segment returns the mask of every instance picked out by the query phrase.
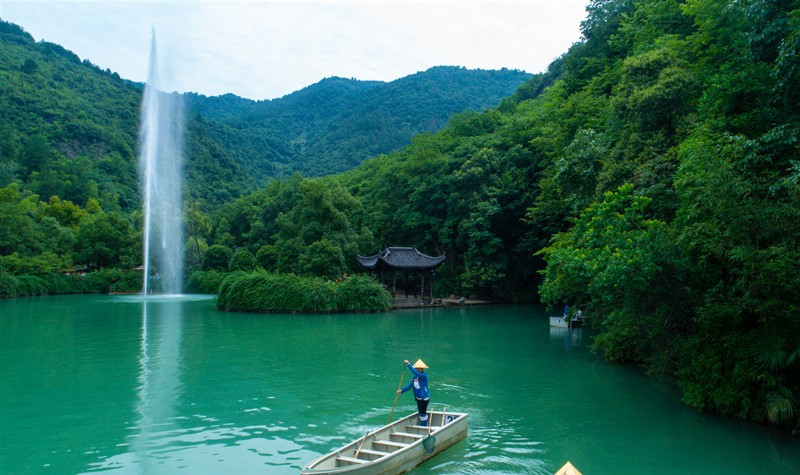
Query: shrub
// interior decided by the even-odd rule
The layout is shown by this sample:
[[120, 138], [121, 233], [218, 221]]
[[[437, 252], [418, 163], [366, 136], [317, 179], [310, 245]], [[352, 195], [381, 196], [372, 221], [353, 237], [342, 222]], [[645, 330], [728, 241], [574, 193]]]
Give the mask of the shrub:
[[0, 298], [13, 298], [17, 296], [16, 290], [18, 285], [17, 280], [14, 276], [8, 273], [0, 271]]
[[228, 274], [227, 272], [213, 271], [194, 271], [190, 276], [186, 285], [186, 290], [191, 293], [212, 294], [217, 294], [221, 284]]
[[139, 271], [116, 269], [118, 268], [106, 268], [93, 272], [84, 274], [82, 278], [82, 292], [89, 293], [130, 292], [142, 291], [142, 275]]
[[219, 287], [217, 304], [220, 309], [229, 310], [259, 312], [310, 313], [327, 313], [341, 311], [353, 312], [366, 311], [386, 311], [391, 305], [390, 296], [379, 283], [369, 277], [356, 277], [333, 281], [315, 277], [302, 277], [292, 274], [276, 274], [263, 271], [257, 271], [252, 273], [238, 272], [231, 273], [224, 279]]
[[142, 291], [143, 283], [143, 273], [136, 271], [121, 270], [117, 275], [115, 280], [110, 287], [110, 291], [115, 292], [122, 292], [129, 293]]
[[48, 274], [39, 276], [45, 284], [49, 294], [69, 294], [80, 293], [82, 289], [81, 276], [67, 275], [56, 273]]
[[211, 245], [206, 251], [203, 257], [203, 270], [217, 270], [224, 271], [228, 270], [229, 260], [230, 262], [233, 252], [229, 247], [221, 245]]
[[264, 269], [271, 270], [275, 268], [277, 264], [278, 258], [277, 251], [274, 245], [265, 245], [260, 248], [256, 254], [256, 260], [258, 265]]
[[391, 307], [391, 298], [389, 294], [380, 283], [369, 277], [363, 276], [353, 276], [342, 280], [336, 287], [338, 310], [347, 312], [356, 311], [385, 311]]
[[249, 272], [255, 270], [257, 267], [256, 258], [251, 252], [244, 248], [240, 248], [234, 252], [228, 265], [228, 271], [240, 271], [238, 270]]
[[48, 295], [48, 289], [44, 281], [40, 277], [32, 275], [24, 275], [16, 277], [17, 285], [16, 295], [22, 297]]
[[0, 298], [8, 298], [64, 294], [123, 292], [134, 292], [141, 291], [142, 285], [142, 273], [137, 271], [108, 268], [85, 274], [74, 274], [68, 275], [56, 273], [36, 274], [29, 274], [14, 276], [6, 272], [0, 271]]

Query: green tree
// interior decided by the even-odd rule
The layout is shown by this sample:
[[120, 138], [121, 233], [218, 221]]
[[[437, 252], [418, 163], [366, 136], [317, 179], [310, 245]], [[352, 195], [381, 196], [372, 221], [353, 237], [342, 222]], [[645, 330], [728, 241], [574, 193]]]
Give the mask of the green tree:
[[38, 63], [32, 59], [31, 60], [30, 58], [25, 60], [25, 61], [21, 67], [21, 71], [26, 74], [32, 74], [36, 72], [38, 68]]
[[45, 170], [52, 157], [52, 150], [47, 138], [42, 135], [34, 135], [28, 139], [23, 150], [21, 163], [25, 168], [28, 174]]
[[6, 255], [17, 252], [23, 255], [31, 255], [36, 253], [40, 250], [39, 241], [39, 235], [36, 222], [36, 218], [38, 210], [38, 195], [30, 195], [23, 197], [20, 193], [20, 187], [16, 184], [12, 184], [0, 190], [0, 220], [3, 224], [0, 228], [0, 255]]
[[329, 275], [341, 275], [347, 272], [347, 268], [345, 262], [345, 258], [341, 246], [324, 238], [309, 245], [301, 257], [299, 264], [305, 274], [318, 276]]
[[56, 196], [51, 196], [45, 209], [44, 214], [55, 219], [63, 226], [73, 229], [77, 229], [82, 218], [86, 215], [86, 211], [68, 200], [62, 200]]
[[646, 218], [650, 198], [634, 195], [633, 185], [623, 185], [617, 192], [606, 192], [603, 200], [589, 207], [575, 222], [571, 229], [553, 237], [552, 244], [541, 251], [546, 261], [545, 280], [540, 290], [543, 300], [551, 306], [567, 303], [577, 308], [591, 308], [593, 321], [603, 329], [593, 345], [612, 360], [648, 364], [652, 370], [663, 371], [670, 369], [667, 362], [656, 360], [666, 355], [674, 356], [680, 346], [681, 331], [686, 328], [687, 310], [684, 286], [685, 264], [665, 222]]
[[209, 247], [204, 256], [203, 257], [203, 270], [208, 270], [227, 271], [233, 254], [233, 252], [229, 247], [217, 244]]
[[257, 269], [257, 264], [255, 256], [251, 252], [246, 249], [237, 249], [232, 255], [228, 267], [228, 272], [241, 271], [249, 272]]
[[[682, 230], [681, 243], [692, 262], [692, 286], [700, 294], [703, 304], [697, 307], [696, 331], [688, 347], [691, 358], [680, 374], [687, 402], [693, 406], [757, 420], [762, 417], [766, 407], [773, 405], [772, 395], [783, 392], [783, 388], [796, 395], [800, 392], [800, 386], [792, 370], [773, 364], [764, 365], [764, 356], [753, 357], [753, 351], [745, 351], [753, 341], [783, 342], [787, 345], [796, 341], [800, 326], [796, 313], [799, 306], [794, 291], [800, 283], [798, 263], [800, 256], [797, 224], [800, 217], [800, 202], [796, 187], [789, 185], [788, 173], [770, 165], [787, 157], [769, 157], [772, 147], [764, 146], [776, 137], [767, 135], [753, 141], [741, 135], [719, 134], [700, 128], [681, 148], [681, 166], [676, 181], [677, 191], [682, 203], [677, 220]], [[768, 348], [769, 344], [761, 344], [760, 349]]]
[[201, 208], [200, 203], [195, 201], [188, 204], [187, 208], [183, 215], [187, 232], [187, 238], [193, 243], [192, 247], [194, 260], [198, 263], [202, 262], [202, 255], [201, 242], [204, 242], [210, 236], [212, 228], [210, 220], [203, 212]]
[[101, 211], [88, 215], [82, 219], [77, 235], [76, 250], [77, 248], [76, 264], [86, 265], [90, 269], [98, 269], [117, 266], [131, 266], [132, 250], [134, 246], [134, 234], [128, 221], [120, 214], [115, 212], [107, 213]]

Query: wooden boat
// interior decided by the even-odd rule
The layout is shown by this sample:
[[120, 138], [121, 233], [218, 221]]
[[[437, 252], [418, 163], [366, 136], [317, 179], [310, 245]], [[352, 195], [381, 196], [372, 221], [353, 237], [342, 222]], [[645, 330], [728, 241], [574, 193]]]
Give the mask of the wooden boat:
[[[442, 411], [438, 412], [433, 411], [429, 413], [431, 440], [425, 441], [429, 436], [429, 428], [417, 425], [418, 413], [414, 413], [376, 430], [344, 446], [318, 458], [306, 465], [301, 471], [301, 475], [354, 474], [375, 474], [392, 475], [405, 473], [463, 439], [467, 436], [468, 414]], [[430, 449], [431, 442], [435, 442], [430, 453], [425, 449]]]

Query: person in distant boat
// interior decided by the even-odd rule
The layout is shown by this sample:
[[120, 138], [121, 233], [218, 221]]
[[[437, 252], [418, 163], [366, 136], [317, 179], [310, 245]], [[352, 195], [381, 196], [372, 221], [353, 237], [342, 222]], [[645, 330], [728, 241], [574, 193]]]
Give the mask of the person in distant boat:
[[419, 425], [424, 426], [428, 426], [428, 418], [427, 409], [430, 399], [428, 387], [428, 375], [423, 371], [429, 367], [420, 358], [412, 366], [408, 360], [404, 360], [404, 364], [408, 366], [414, 377], [413, 381], [403, 388], [396, 390], [398, 394], [403, 393], [413, 388], [413, 393], [415, 397], [417, 404], [419, 416]]

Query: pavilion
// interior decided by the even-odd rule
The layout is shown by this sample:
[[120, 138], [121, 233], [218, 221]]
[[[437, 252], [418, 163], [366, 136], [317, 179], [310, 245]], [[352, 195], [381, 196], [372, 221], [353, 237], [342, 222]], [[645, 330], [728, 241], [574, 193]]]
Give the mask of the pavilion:
[[[386, 247], [377, 254], [368, 257], [357, 255], [358, 262], [366, 269], [378, 274], [379, 281], [388, 286], [387, 282], [388, 274], [391, 273], [391, 290], [392, 298], [396, 300], [397, 280], [396, 271], [403, 271], [405, 297], [409, 299], [410, 291], [415, 299], [419, 296], [422, 304], [429, 304], [433, 302], [433, 296], [432, 281], [436, 268], [442, 264], [445, 259], [444, 255], [434, 257], [423, 254], [413, 247]], [[425, 275], [429, 275], [426, 288]]]

